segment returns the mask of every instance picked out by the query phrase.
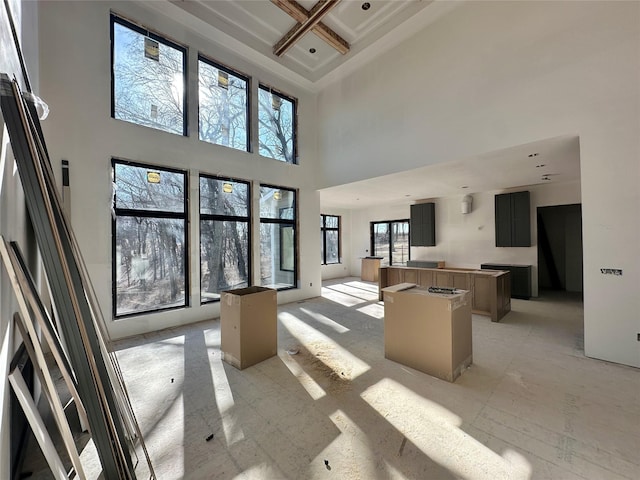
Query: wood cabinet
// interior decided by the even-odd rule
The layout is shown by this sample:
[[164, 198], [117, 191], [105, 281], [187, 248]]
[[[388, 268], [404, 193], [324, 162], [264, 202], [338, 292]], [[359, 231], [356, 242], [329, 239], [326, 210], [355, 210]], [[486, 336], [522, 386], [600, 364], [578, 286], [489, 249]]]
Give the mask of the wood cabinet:
[[362, 258], [361, 267], [361, 280], [365, 281], [378, 282], [379, 278], [378, 276], [382, 257], [366, 257]]
[[435, 225], [435, 203], [422, 203], [410, 205], [410, 246], [436, 246]]
[[492, 321], [497, 322], [510, 311], [511, 285], [511, 275], [510, 271], [486, 270], [450, 269], [433, 269], [394, 266], [380, 268], [379, 287], [379, 299], [383, 300], [382, 288], [403, 283], [411, 283], [425, 287], [433, 286], [450, 287], [469, 291], [471, 295], [472, 313], [490, 316]]
[[530, 193], [527, 191], [502, 194], [495, 195], [495, 241], [496, 247], [526, 247], [531, 246], [530, 217]]

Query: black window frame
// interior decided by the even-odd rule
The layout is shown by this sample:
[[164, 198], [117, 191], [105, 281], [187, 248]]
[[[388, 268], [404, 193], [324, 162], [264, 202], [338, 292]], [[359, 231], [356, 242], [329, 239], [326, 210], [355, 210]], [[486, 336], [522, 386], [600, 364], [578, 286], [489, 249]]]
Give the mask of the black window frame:
[[220, 63], [199, 51], [198, 54], [198, 139], [206, 143], [222, 146], [227, 148], [231, 148], [235, 150], [242, 151], [242, 150], [201, 139], [200, 136], [200, 97], [199, 93], [200, 71], [200, 61], [211, 66], [241, 79], [246, 82], [246, 93], [247, 97], [246, 108], [246, 132], [247, 136], [246, 141], [245, 152], [250, 153], [252, 152], [252, 133], [251, 129], [252, 103], [251, 99], [252, 85], [252, 81], [251, 77], [239, 71]]
[[[238, 222], [242, 221], [247, 223], [248, 239], [247, 252], [248, 250], [247, 261], [248, 277], [247, 282], [249, 287], [253, 286], [252, 263], [252, 183], [247, 180], [232, 177], [215, 175], [200, 173], [198, 177], [198, 200], [199, 226], [200, 236], [199, 241], [200, 283], [200, 304], [203, 305], [211, 303], [219, 302], [221, 298], [212, 298], [207, 300], [203, 300], [202, 293], [202, 259], [201, 221], [229, 221]], [[203, 213], [202, 214], [200, 180], [204, 178], [212, 179], [222, 181], [228, 181], [247, 185], [247, 217], [238, 216]]]
[[[189, 266], [190, 250], [189, 225], [189, 172], [184, 170], [132, 161], [114, 157], [111, 159], [113, 182], [116, 186], [115, 165], [119, 164], [148, 169], [152, 171], [165, 171], [184, 175], [185, 182], [184, 195], [184, 209], [182, 213], [166, 211], [134, 209], [128, 208], [118, 208], [116, 204], [116, 192], [114, 192], [112, 203], [113, 212], [112, 221], [112, 317], [117, 320], [151, 314], [166, 311], [186, 308], [190, 306], [190, 270]], [[117, 275], [116, 268], [117, 248], [116, 223], [118, 217], [134, 217], [132, 216], [149, 218], [176, 219], [184, 219], [185, 277], [185, 299], [183, 305], [178, 305], [117, 315]]]
[[175, 134], [176, 133], [146, 125], [121, 119], [115, 118], [115, 85], [114, 62], [114, 25], [117, 23], [138, 33], [172, 48], [179, 50], [183, 53], [183, 127], [182, 137], [189, 137], [188, 112], [188, 47], [175, 42], [163, 35], [131, 21], [112, 11], [110, 13], [110, 50], [111, 96], [111, 118], [166, 133]]
[[[322, 257], [322, 265], [333, 265], [342, 263], [341, 234], [341, 216], [337, 215], [327, 214], [321, 214], [322, 250], [323, 254]], [[327, 262], [327, 232], [332, 231], [337, 232], [338, 238], [338, 260], [335, 262]], [[337, 219], [337, 227], [327, 227], [327, 217], [332, 217]]]
[[[298, 147], [297, 143], [298, 131], [298, 100], [295, 98], [265, 83], [259, 83], [258, 86], [257, 113], [258, 111], [258, 153], [265, 158], [269, 158], [286, 164], [297, 165], [299, 164], [298, 159]], [[263, 90], [276, 95], [292, 103], [292, 162], [289, 162], [260, 154], [260, 127], [259, 120], [260, 110], [259, 91]]]
[[[395, 219], [397, 220], [375, 221], [370, 222], [370, 251], [372, 256], [381, 256], [376, 252], [375, 243], [375, 232], [374, 234], [375, 225], [382, 224], [387, 224], [389, 235], [389, 251], [388, 249], [389, 266], [402, 265], [402, 263], [393, 263], [393, 251], [392, 230], [393, 224], [400, 223], [407, 223], [407, 239], [409, 239], [411, 227], [409, 219]], [[408, 252], [407, 261], [411, 260], [411, 248], [409, 244], [407, 251]]]
[[[260, 211], [258, 215], [260, 227], [263, 224], [274, 224], [279, 225], [281, 230], [287, 227], [293, 227], [293, 245], [294, 249], [293, 256], [294, 265], [293, 274], [293, 285], [276, 289], [279, 291], [285, 291], [299, 288], [298, 281], [299, 272], [298, 269], [299, 265], [298, 258], [299, 254], [298, 237], [298, 214], [299, 210], [298, 203], [299, 195], [297, 189], [293, 188], [261, 183], [258, 188], [268, 188], [293, 192], [294, 198], [294, 204], [292, 212], [295, 217], [292, 219], [282, 218], [284, 209], [285, 211], [292, 207], [285, 208], [281, 208], [279, 212], [278, 218], [267, 217], [263, 217]], [[281, 240], [279, 245], [280, 251], [280, 260], [282, 263], [282, 242]], [[259, 251], [260, 259], [262, 261], [262, 251]], [[292, 271], [290, 270], [280, 268], [284, 271]]]

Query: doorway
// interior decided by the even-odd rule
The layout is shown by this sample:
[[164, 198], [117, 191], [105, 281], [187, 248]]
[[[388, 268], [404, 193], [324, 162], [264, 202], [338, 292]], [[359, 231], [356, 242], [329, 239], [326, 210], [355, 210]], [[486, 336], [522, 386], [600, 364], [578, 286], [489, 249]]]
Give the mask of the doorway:
[[583, 292], [583, 261], [581, 204], [537, 207], [538, 242], [538, 281], [539, 289], [573, 292]]

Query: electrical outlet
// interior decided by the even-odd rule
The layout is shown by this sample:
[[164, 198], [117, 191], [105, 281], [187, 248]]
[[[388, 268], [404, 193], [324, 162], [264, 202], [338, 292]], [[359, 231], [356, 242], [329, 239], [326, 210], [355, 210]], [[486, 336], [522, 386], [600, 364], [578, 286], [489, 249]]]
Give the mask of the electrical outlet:
[[312, 281], [311, 283], [310, 281], [310, 287], [314, 286], [313, 285]]
[[639, 341], [640, 343], [640, 333], [637, 333], [637, 341]]

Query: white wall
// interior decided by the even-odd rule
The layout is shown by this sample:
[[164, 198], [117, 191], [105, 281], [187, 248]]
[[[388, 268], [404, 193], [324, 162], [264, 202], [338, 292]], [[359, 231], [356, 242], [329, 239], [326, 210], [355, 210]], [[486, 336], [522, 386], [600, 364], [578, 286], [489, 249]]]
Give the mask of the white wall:
[[[40, 2], [40, 71], [43, 96], [51, 108], [50, 117], [44, 125], [45, 134], [55, 171], [59, 172], [61, 159], [69, 159], [72, 200], [72, 225], [80, 246], [105, 317], [111, 320], [111, 204], [110, 161], [114, 157], [189, 170], [193, 181], [199, 172], [227, 175], [248, 180], [299, 189], [299, 289], [279, 292], [278, 299], [280, 303], [319, 295], [320, 289], [319, 237], [318, 233], [319, 199], [315, 184], [317, 163], [316, 144], [316, 97], [242, 60], [220, 45], [215, 45], [154, 10], [148, 10], [141, 4], [129, 2]], [[199, 141], [197, 133], [197, 95], [189, 96], [189, 120], [191, 135], [185, 138], [110, 118], [110, 59], [109, 18], [110, 8], [189, 47], [189, 85], [194, 93], [197, 83], [197, 50], [253, 77], [252, 94], [256, 98], [259, 80], [274, 86], [299, 100], [299, 165], [292, 165]], [[219, 304], [199, 305], [199, 267], [197, 219], [197, 182], [191, 181], [190, 226], [191, 249], [190, 272], [192, 283], [191, 307], [176, 311], [168, 311], [108, 322], [108, 329], [114, 339], [218, 316]], [[257, 255], [259, 226], [256, 221], [253, 227], [254, 281], [259, 282]]]
[[[636, 291], [640, 280], [640, 256], [636, 253], [640, 239], [639, 195], [640, 161], [640, 3], [636, 2], [467, 2], [411, 38], [348, 77], [325, 88], [319, 98], [320, 132], [319, 145], [324, 186], [331, 186], [500, 149], [541, 139], [571, 134], [580, 136], [584, 256], [585, 353], [590, 356], [640, 367], [640, 344], [635, 337], [640, 330], [640, 297]], [[600, 274], [601, 267], [622, 268], [622, 277]]]
[[323, 280], [343, 277], [352, 275], [350, 267], [350, 261], [352, 256], [351, 251], [351, 211], [337, 208], [322, 208], [320, 213], [328, 215], [336, 215], [341, 217], [341, 228], [340, 232], [341, 238], [341, 251], [340, 264], [321, 265], [321, 275]]
[[[537, 258], [537, 233], [536, 210], [541, 206], [562, 205], [580, 203], [580, 186], [578, 182], [568, 182], [560, 184], [545, 184], [526, 188], [530, 193], [531, 233], [532, 247], [495, 248], [494, 211], [494, 198], [496, 194], [511, 191], [525, 190], [523, 188], [497, 191], [473, 193], [473, 204], [471, 213], [463, 215], [460, 210], [462, 196], [433, 198], [428, 200], [435, 203], [436, 237], [436, 247], [411, 247], [411, 259], [445, 261], [445, 266], [478, 269], [482, 263], [511, 263], [532, 265], [532, 294], [538, 296]], [[375, 221], [409, 218], [410, 212], [410, 204], [380, 207], [352, 211], [353, 226], [352, 237], [352, 252], [362, 252], [360, 256], [367, 255], [370, 241], [370, 222]], [[360, 261], [357, 253], [351, 260], [351, 269], [360, 275]]]

